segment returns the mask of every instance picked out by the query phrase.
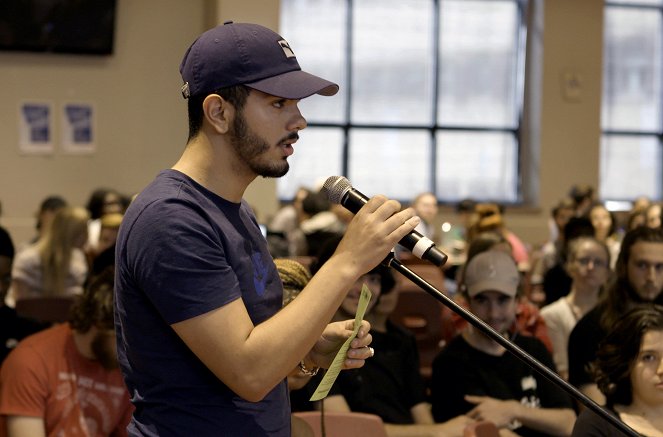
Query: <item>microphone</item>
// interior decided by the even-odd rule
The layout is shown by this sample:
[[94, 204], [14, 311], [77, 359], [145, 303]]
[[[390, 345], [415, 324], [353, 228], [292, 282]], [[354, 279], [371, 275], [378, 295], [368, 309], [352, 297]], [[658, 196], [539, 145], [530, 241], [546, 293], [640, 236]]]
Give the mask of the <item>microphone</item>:
[[[357, 213], [369, 200], [364, 194], [353, 188], [348, 179], [341, 176], [331, 176], [325, 181], [321, 190], [325, 193], [330, 201], [337, 204], [340, 204], [353, 213]], [[443, 266], [449, 257], [436, 247], [434, 242], [417, 231], [413, 230], [399, 241], [399, 244], [412, 252], [417, 257], [423, 260], [429, 261], [438, 266]]]

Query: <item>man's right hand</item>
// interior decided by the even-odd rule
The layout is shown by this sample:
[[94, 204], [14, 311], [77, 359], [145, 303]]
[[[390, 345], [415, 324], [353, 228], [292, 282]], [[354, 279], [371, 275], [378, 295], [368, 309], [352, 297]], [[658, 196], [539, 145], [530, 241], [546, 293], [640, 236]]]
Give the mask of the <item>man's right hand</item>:
[[370, 199], [367, 204], [363, 206], [350, 223], [334, 255], [344, 258], [349, 266], [355, 269], [353, 273], [357, 277], [369, 271], [381, 262], [398, 242], [415, 228], [420, 222], [420, 218], [416, 216], [413, 208], [408, 208], [401, 211], [401, 204], [397, 201], [388, 199], [384, 196], [378, 195]]

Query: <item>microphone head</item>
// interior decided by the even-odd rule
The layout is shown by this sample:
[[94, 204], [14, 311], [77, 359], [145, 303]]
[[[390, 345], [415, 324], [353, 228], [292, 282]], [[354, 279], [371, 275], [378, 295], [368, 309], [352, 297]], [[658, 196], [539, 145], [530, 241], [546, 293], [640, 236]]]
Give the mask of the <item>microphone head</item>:
[[331, 176], [326, 179], [320, 191], [324, 192], [332, 203], [341, 204], [341, 202], [346, 193], [352, 188], [352, 186], [347, 178], [340, 176]]

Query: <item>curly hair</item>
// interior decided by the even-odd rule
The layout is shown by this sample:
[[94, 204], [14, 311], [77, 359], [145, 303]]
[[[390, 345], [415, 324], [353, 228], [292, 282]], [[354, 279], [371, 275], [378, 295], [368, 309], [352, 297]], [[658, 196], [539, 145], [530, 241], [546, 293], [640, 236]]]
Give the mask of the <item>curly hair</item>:
[[311, 278], [311, 274], [308, 269], [308, 268], [296, 260], [284, 258], [276, 258], [274, 261], [281, 280], [283, 285], [283, 300], [282, 305], [285, 306], [295, 299], [307, 284]]
[[88, 284], [82, 295], [78, 296], [76, 301], [72, 307], [69, 320], [70, 326], [77, 331], [83, 333], [88, 332], [92, 327], [96, 327], [100, 329], [113, 329], [114, 325], [113, 310], [114, 267], [109, 267], [90, 279]]
[[652, 304], [640, 304], [625, 314], [613, 327], [601, 343], [597, 352], [597, 358], [590, 366], [591, 373], [601, 392], [605, 395], [607, 406], [612, 408], [615, 404], [630, 405], [633, 399], [632, 387], [630, 375], [639, 354], [644, 335], [650, 331], [663, 331], [663, 306]]

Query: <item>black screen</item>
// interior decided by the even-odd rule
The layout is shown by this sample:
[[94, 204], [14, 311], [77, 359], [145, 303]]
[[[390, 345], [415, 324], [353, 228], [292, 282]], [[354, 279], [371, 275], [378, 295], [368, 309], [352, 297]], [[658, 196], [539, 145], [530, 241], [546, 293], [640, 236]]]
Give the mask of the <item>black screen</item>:
[[116, 0], [0, 0], [0, 50], [29, 51], [63, 53], [94, 54], [111, 54], [113, 50], [113, 42], [115, 19]]

